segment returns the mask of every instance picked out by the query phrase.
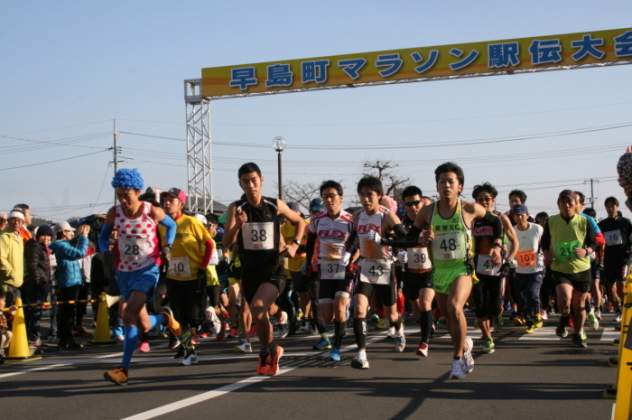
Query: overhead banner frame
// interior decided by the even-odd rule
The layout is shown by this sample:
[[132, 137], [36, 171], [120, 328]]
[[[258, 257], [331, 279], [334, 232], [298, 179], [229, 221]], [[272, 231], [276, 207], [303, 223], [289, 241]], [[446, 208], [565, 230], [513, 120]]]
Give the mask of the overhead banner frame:
[[262, 63], [205, 68], [201, 72], [200, 96], [210, 100], [284, 93], [439, 80], [597, 67], [632, 64], [632, 28], [619, 29], [506, 40], [403, 49], [313, 58], [275, 61]]

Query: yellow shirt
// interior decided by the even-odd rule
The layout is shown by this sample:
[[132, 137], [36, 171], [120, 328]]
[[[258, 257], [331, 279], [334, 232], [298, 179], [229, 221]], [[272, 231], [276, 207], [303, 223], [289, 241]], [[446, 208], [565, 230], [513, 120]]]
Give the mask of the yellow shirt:
[[[287, 245], [291, 244], [295, 237], [295, 226], [288, 222], [281, 226], [281, 233]], [[299, 254], [297, 253], [295, 257], [288, 259], [288, 269], [295, 272], [300, 271], [302, 266], [305, 261], [306, 253]], [[301, 241], [301, 245], [305, 245], [307, 240], [307, 229], [305, 229], [305, 233]], [[309, 220], [304, 220], [305, 226], [309, 225]]]
[[[200, 221], [193, 217], [185, 215], [181, 215], [175, 222], [177, 226], [176, 237], [172, 245], [171, 258], [168, 269], [167, 278], [186, 281], [196, 279], [199, 268], [204, 256], [205, 250], [205, 244], [208, 240], [212, 240], [210, 234]], [[159, 225], [161, 239], [165, 244], [166, 227]]]

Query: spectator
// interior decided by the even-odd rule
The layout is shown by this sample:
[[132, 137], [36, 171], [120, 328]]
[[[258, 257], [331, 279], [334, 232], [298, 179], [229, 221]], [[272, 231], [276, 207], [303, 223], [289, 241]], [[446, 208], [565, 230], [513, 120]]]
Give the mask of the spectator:
[[[62, 302], [76, 301], [83, 281], [80, 267], [78, 262], [87, 252], [89, 242], [87, 236], [90, 228], [85, 224], [78, 227], [77, 232], [79, 236], [76, 247], [71, 245], [70, 241], [74, 234], [73, 230], [67, 222], [61, 222], [56, 226], [57, 238], [51, 245], [51, 249], [55, 255], [57, 262], [57, 283], [58, 293], [57, 299]], [[76, 310], [74, 305], [63, 303], [59, 306], [58, 321], [59, 348], [63, 350], [77, 350], [82, 347], [72, 339], [72, 331]]]
[[4, 230], [8, 225], [7, 214], [6, 212], [0, 212], [0, 231]]
[[[36, 232], [35, 239], [29, 239], [25, 246], [26, 278], [22, 290], [24, 297], [24, 305], [44, 302], [50, 290], [51, 282], [50, 259], [50, 250], [48, 246], [52, 242], [53, 233], [52, 228], [47, 225], [41, 225]], [[27, 307], [25, 311], [28, 341], [32, 345], [36, 347], [47, 347], [41, 342], [40, 326], [40, 322], [42, 315], [42, 310], [40, 305], [33, 307]]]
[[8, 348], [12, 338], [12, 333], [9, 329], [9, 323], [15, 311], [6, 312], [6, 316], [3, 310], [5, 307], [6, 294], [0, 288], [0, 364], [3, 364], [5, 355], [4, 350], [6, 348]]
[[19, 289], [23, 285], [24, 269], [24, 243], [20, 238], [20, 232], [25, 222], [25, 216], [20, 210], [14, 210], [9, 213], [8, 222], [8, 228], [3, 231], [0, 235], [0, 290], [6, 294], [6, 304], [10, 306], [14, 305], [16, 299], [21, 297]]
[[17, 210], [22, 212], [24, 216], [24, 221], [23, 225], [20, 229], [19, 233], [21, 238], [23, 239], [24, 243], [32, 238], [31, 232], [28, 230], [28, 226], [32, 224], [32, 216], [30, 211], [30, 207], [26, 204], [22, 203], [14, 206], [13, 210]]

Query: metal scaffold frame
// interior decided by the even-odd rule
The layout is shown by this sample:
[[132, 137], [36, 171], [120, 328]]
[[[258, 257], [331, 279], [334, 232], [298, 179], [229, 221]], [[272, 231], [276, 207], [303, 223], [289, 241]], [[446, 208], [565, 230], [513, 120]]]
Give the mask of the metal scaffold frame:
[[185, 80], [186, 123], [187, 137], [186, 135], [187, 149], [187, 209], [198, 213], [207, 214], [213, 212], [212, 167], [212, 156], [210, 127], [210, 100], [202, 97], [200, 92], [201, 86], [200, 79]]

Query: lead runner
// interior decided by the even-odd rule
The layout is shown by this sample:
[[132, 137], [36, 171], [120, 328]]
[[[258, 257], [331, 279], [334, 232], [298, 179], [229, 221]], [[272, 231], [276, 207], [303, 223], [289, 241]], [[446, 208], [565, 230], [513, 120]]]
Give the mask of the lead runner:
[[[290, 258], [294, 256], [303, 237], [305, 226], [303, 219], [284, 202], [279, 199], [264, 197], [261, 192], [264, 179], [258, 166], [251, 162], [241, 166], [238, 171], [239, 184], [244, 193], [243, 198], [229, 205], [223, 244], [227, 249], [237, 242], [242, 271], [241, 283], [243, 295], [249, 305], [261, 344], [257, 370], [258, 375], [277, 375], [279, 368], [278, 363], [283, 354], [283, 348], [274, 343], [273, 332], [268, 313], [269, 309], [284, 288], [285, 274], [283, 263], [283, 256]], [[284, 249], [280, 249], [280, 216], [296, 226], [294, 241], [286, 245]]]

